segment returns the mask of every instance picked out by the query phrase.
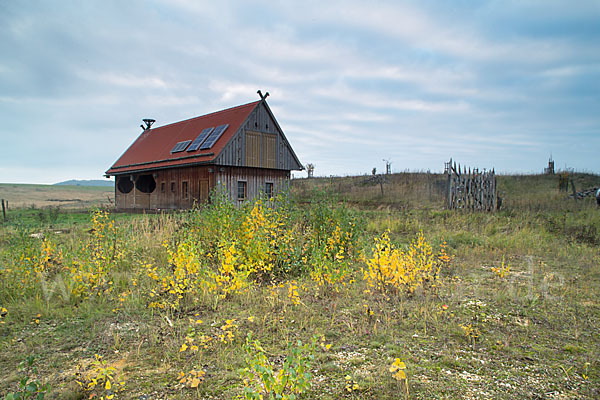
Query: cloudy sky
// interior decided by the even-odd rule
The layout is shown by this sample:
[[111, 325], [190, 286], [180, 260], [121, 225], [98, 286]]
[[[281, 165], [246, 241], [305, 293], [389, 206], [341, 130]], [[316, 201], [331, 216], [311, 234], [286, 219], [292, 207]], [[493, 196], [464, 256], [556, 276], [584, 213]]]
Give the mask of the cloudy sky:
[[141, 118], [155, 118], [158, 126], [256, 100], [258, 88], [270, 92], [269, 104], [302, 163], [315, 163], [315, 175], [369, 174], [372, 168], [385, 169], [383, 159], [392, 160], [392, 171], [425, 170], [439, 171], [450, 157], [468, 165], [505, 172], [541, 172], [551, 154], [558, 167], [600, 173], [600, 1], [383, 1], [206, 1], [192, 0], [138, 1], [0, 1], [0, 182], [53, 183], [68, 179], [99, 179], [140, 133]]

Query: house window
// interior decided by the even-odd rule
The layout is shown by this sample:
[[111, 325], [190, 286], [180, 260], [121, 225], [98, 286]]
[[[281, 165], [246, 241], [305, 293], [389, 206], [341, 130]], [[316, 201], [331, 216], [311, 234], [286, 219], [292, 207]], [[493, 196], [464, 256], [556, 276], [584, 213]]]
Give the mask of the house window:
[[171, 182], [171, 192], [173, 192], [174, 194], [176, 187], [175, 182]]
[[165, 193], [165, 182], [161, 182], [161, 193]]
[[238, 181], [237, 194], [238, 201], [239, 200], [244, 200], [247, 196], [247, 182], [243, 181]]
[[184, 200], [187, 200], [188, 198], [188, 183], [187, 181], [183, 181], [182, 184], [182, 195]]
[[273, 197], [273, 183], [269, 182], [268, 182], [266, 183], [265, 184], [265, 194], [268, 200], [269, 199]]

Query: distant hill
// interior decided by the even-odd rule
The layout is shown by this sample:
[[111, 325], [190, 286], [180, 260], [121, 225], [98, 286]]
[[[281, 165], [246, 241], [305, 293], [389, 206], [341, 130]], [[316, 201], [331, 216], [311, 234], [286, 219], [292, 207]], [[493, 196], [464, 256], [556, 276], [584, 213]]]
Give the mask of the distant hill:
[[54, 184], [55, 185], [60, 185], [81, 186], [95, 186], [110, 187], [114, 186], [114, 181], [110, 180], [69, 180], [67, 181], [66, 181]]

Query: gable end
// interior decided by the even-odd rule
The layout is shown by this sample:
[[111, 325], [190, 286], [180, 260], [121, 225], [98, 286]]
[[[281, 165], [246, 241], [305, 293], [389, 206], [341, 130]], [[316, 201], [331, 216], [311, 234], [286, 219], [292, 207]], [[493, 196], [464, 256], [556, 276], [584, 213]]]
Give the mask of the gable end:
[[303, 170], [302, 166], [265, 101], [261, 101], [254, 109], [219, 155], [215, 159], [216, 164], [221, 165], [248, 167], [255, 167], [286, 170]]

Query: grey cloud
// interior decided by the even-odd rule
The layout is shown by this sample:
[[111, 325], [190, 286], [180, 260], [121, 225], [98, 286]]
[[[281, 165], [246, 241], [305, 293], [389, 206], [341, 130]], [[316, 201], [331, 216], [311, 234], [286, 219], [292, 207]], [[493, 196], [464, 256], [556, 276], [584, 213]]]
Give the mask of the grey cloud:
[[538, 170], [552, 150], [558, 161], [580, 169], [597, 170], [597, 165], [578, 155], [600, 147], [600, 103], [600, 31], [590, 23], [600, 15], [596, 2], [561, 3], [483, 2], [473, 9], [454, 2], [381, 2], [369, 4], [360, 1], [284, 3], [203, 2], [179, 0], [175, 1], [1, 2], [0, 12], [0, 133], [6, 144], [0, 151], [0, 171], [8, 171], [8, 165], [22, 166], [23, 176], [31, 179], [37, 166], [41, 182], [54, 182], [54, 177], [65, 173], [102, 174], [139, 134], [139, 119], [152, 116], [161, 125], [256, 99], [256, 89], [270, 90], [270, 104], [302, 161], [317, 163], [319, 175], [368, 172], [381, 157], [393, 157], [397, 169], [441, 169], [444, 159], [453, 156], [507, 170]]

